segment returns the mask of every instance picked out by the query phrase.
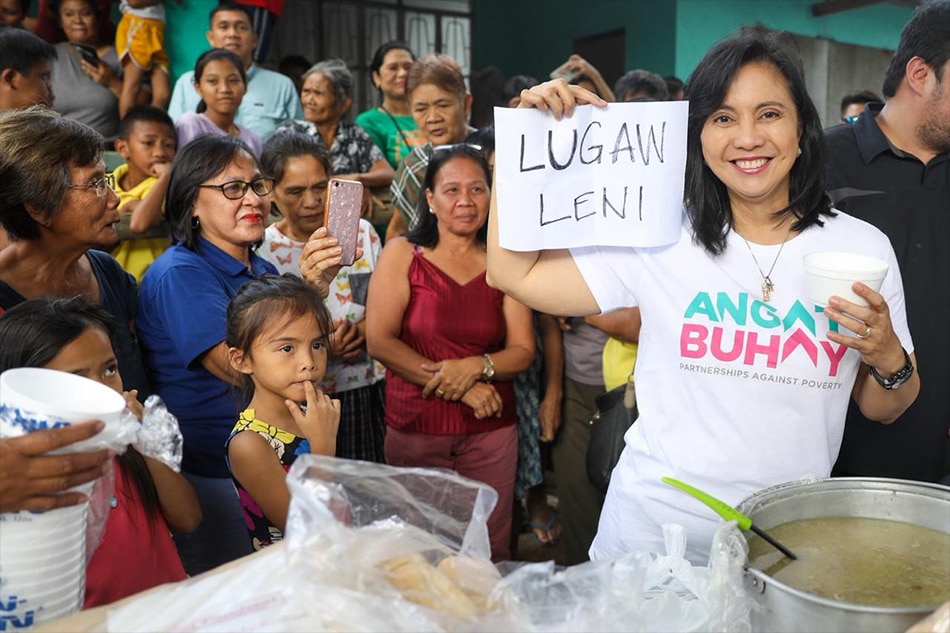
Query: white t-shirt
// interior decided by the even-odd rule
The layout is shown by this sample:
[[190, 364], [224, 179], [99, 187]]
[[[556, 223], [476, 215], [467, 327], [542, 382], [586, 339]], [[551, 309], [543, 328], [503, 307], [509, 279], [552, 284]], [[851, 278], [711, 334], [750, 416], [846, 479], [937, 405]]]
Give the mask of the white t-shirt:
[[[895, 332], [908, 352], [914, 350], [907, 325], [900, 272], [888, 238], [873, 226], [839, 212], [834, 218], [823, 217], [824, 227], [813, 226], [786, 242], [771, 275], [774, 286], [770, 303], [761, 302], [762, 277], [742, 237], [731, 231], [724, 254], [714, 258], [692, 240], [691, 230], [685, 224], [678, 242], [668, 247], [645, 249], [598, 247], [571, 250], [574, 260], [603, 312], [638, 304], [642, 319], [635, 373], [640, 417], [625, 437], [626, 447], [614, 472], [590, 557], [603, 558], [631, 551], [663, 552], [661, 524], [678, 523], [687, 527], [689, 559], [704, 565], [719, 518], [706, 506], [660, 480], [664, 475], [683, 480], [733, 505], [761, 488], [807, 476], [829, 477], [841, 443], [847, 407], [860, 361], [859, 353], [826, 339], [830, 321], [808, 297], [801, 257], [814, 251], [852, 251], [885, 260], [890, 268], [880, 291], [888, 304]], [[750, 244], [760, 265], [768, 271], [781, 246]]]
[[160, 2], [156, 4], [145, 7], [132, 7], [127, 0], [120, 0], [120, 10], [123, 14], [127, 14], [142, 18], [152, 19], [165, 22], [165, 10], [164, 3]]
[[[360, 219], [357, 246], [363, 250], [363, 255], [350, 266], [341, 268], [330, 287], [330, 293], [324, 301], [333, 322], [344, 317], [354, 324], [364, 319], [369, 279], [378, 259], [381, 248], [378, 234], [368, 221]], [[339, 393], [375, 384], [385, 378], [385, 368], [364, 352], [360, 357], [349, 361], [338, 360], [328, 362], [321, 389], [328, 393]], [[275, 224], [265, 228], [264, 240], [257, 254], [274, 265], [281, 274], [290, 273], [300, 276], [299, 259], [307, 242], [297, 241], [281, 233]]]

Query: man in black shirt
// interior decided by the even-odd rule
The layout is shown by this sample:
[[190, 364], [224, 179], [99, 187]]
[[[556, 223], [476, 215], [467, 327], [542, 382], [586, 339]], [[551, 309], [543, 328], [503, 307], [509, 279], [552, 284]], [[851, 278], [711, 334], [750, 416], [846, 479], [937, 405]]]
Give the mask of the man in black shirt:
[[950, 288], [950, 0], [936, 0], [922, 5], [904, 28], [898, 48], [886, 72], [883, 90], [886, 104], [870, 104], [854, 124], [838, 125], [827, 130], [829, 174], [828, 188], [835, 207], [879, 227], [890, 238], [900, 266], [905, 293], [906, 309], [921, 379], [921, 391], [915, 403], [892, 425], [879, 425], [863, 417], [853, 402], [849, 410], [843, 442], [835, 469], [835, 475], [880, 476], [949, 483], [950, 475]]

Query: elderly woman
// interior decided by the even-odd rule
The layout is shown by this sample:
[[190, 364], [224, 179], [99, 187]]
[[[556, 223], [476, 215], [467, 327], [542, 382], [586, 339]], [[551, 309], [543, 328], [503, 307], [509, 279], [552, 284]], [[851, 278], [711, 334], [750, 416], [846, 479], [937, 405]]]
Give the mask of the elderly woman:
[[367, 188], [387, 186], [392, 182], [394, 171], [372, 139], [363, 129], [356, 125], [342, 120], [352, 104], [354, 80], [344, 61], [337, 59], [318, 62], [304, 75], [301, 99], [305, 120], [287, 121], [278, 128], [278, 132], [289, 129], [310, 135], [320, 140], [330, 156], [333, 176], [344, 179], [359, 181]]
[[178, 418], [184, 439], [183, 473], [197, 492], [205, 519], [195, 533], [175, 535], [186, 570], [193, 575], [251, 552], [242, 512], [225, 459], [225, 444], [239, 411], [234, 385], [241, 384], [228, 365], [225, 325], [227, 304], [242, 284], [265, 273], [276, 273], [274, 267], [253, 253], [253, 247], [262, 240], [273, 180], [265, 177], [251, 149], [239, 139], [225, 134], [199, 137], [180, 151], [171, 170], [166, 201], [166, 215], [177, 243], [163, 253], [150, 267], [142, 280], [137, 325], [155, 391]]
[[[57, 58], [53, 63], [51, 78], [55, 96], [54, 109], [64, 115], [87, 124], [97, 130], [110, 144], [115, 140], [120, 120], [118, 106], [122, 88], [121, 68], [115, 48], [110, 44], [100, 45], [96, 3], [91, 0], [60, 0], [57, 10], [61, 27], [68, 41], [56, 44]], [[86, 51], [85, 55], [80, 53], [81, 48]]]
[[[331, 353], [321, 389], [341, 400], [341, 413], [336, 445], [338, 457], [384, 462], [383, 394], [382, 390], [383, 368], [365, 352], [365, 314], [369, 279], [375, 268], [381, 246], [378, 235], [368, 221], [360, 219], [357, 243], [362, 255], [350, 266], [340, 268], [330, 283], [325, 303], [333, 320], [334, 329], [330, 338]], [[264, 171], [276, 179], [271, 203], [282, 218], [267, 228], [258, 253], [273, 264], [280, 272], [301, 275], [300, 258], [311, 235], [323, 224], [325, 199], [330, 169], [329, 158], [317, 140], [312, 137], [294, 132], [285, 132], [273, 136], [265, 145], [261, 160]]]
[[111, 256], [99, 249], [109, 249], [117, 243], [118, 197], [106, 181], [102, 137], [88, 126], [43, 108], [31, 108], [0, 113], [0, 222], [11, 239], [11, 243], [0, 251], [0, 312], [24, 301], [40, 297], [70, 298], [80, 294], [103, 306], [122, 326], [114, 343], [124, 390], [137, 389], [144, 396], [148, 390], [140, 352], [134, 336], [133, 322], [136, 314], [136, 282]]
[[356, 124], [364, 128], [384, 154], [392, 167], [396, 169], [413, 147], [424, 143], [425, 139], [412, 116], [409, 105], [407, 86], [407, 78], [415, 58], [407, 44], [396, 41], [391, 41], [382, 45], [376, 50], [370, 65], [371, 79], [383, 99], [379, 106], [363, 112], [356, 119]]
[[530, 309], [486, 285], [485, 225], [490, 195], [488, 166], [482, 154], [466, 145], [435, 152], [426, 173], [423, 219], [416, 231], [387, 243], [370, 283], [367, 311], [367, 341], [369, 354], [387, 366], [385, 459], [391, 465], [448, 468], [492, 486], [500, 495], [488, 522], [493, 561], [508, 559], [517, 454], [516, 416], [513, 378], [531, 364], [535, 348]]
[[416, 61], [410, 70], [407, 84], [412, 115], [426, 139], [426, 143], [415, 148], [399, 166], [391, 188], [392, 196], [396, 209], [386, 233], [386, 240], [401, 235], [411, 228], [415, 228], [422, 214], [417, 213], [422, 195], [420, 187], [434, 147], [463, 142], [474, 129], [468, 126], [472, 97], [467, 91], [463, 74], [459, 66], [451, 57], [439, 54], [426, 56]]
[[[662, 551], [662, 523], [679, 523], [687, 528], [689, 559], [705, 562], [718, 521], [714, 515], [660, 481], [666, 475], [692, 483], [732, 505], [758, 489], [810, 475], [829, 476], [842, 439], [848, 400], [852, 397], [867, 417], [889, 424], [915, 400], [920, 385], [905, 313], [900, 273], [888, 238], [870, 225], [832, 209], [824, 185], [824, 145], [820, 118], [806, 91], [801, 63], [788, 36], [753, 28], [715, 45], [699, 63], [685, 87], [690, 106], [687, 133], [685, 216], [679, 239], [670, 246], [646, 249], [593, 247], [541, 252], [514, 252], [499, 247], [495, 212], [489, 232], [490, 282], [540, 310], [581, 316], [639, 304], [642, 318], [636, 373], [640, 419], [626, 435], [626, 447], [612, 476], [591, 557], [604, 558], [632, 551]], [[851, 288], [869, 304], [865, 306], [832, 295], [824, 308], [809, 300], [801, 261], [805, 253], [844, 249], [887, 261], [890, 268], [879, 293], [857, 281]], [[577, 103], [605, 104], [595, 95], [557, 80], [526, 91], [520, 106], [544, 109], [556, 116], [571, 115]]]

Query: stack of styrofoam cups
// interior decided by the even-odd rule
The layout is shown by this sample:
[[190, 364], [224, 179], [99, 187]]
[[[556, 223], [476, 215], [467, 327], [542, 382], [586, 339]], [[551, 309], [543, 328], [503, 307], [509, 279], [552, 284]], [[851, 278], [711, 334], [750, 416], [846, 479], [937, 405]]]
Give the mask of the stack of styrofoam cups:
[[[0, 515], [0, 630], [22, 629], [78, 611], [82, 606], [85, 592], [86, 528], [88, 507], [87, 503], [44, 512], [14, 511]], [[101, 445], [108, 438], [110, 426], [116, 426], [125, 407], [124, 397], [101, 383], [68, 373], [36, 368], [9, 369], [0, 375], [0, 436], [10, 437], [30, 432], [96, 419], [104, 421], [107, 427], [97, 436], [58, 451], [73, 452]], [[94, 484], [88, 483], [76, 489], [88, 494]]]

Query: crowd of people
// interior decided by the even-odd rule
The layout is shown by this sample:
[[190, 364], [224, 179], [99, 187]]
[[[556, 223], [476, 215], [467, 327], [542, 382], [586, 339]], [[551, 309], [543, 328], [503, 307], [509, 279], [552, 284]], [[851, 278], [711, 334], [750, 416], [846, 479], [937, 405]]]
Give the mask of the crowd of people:
[[[543, 83], [522, 74], [499, 82], [486, 73], [474, 101], [458, 63], [444, 54], [417, 56], [402, 42], [379, 47], [369, 67], [380, 103], [350, 121], [355, 80], [343, 60], [327, 59], [300, 71], [299, 83], [259, 65], [276, 13], [225, 1], [210, 13], [207, 52], [171, 87], [163, 44], [163, 3], [122, 2], [122, 19], [114, 29], [93, 0], [60, 0], [40, 12], [57, 18], [63, 40], [51, 44], [23, 27], [42, 30], [23, 15], [0, 30], [0, 369], [34, 366], [75, 372], [119, 390], [140, 417], [145, 396], [157, 393], [177, 418], [185, 441], [181, 475], [133, 450], [118, 458], [106, 451], [53, 456], [46, 453], [100, 432], [97, 421], [0, 440], [0, 511], [52, 509], [84, 501], [72, 488], [114, 470], [118, 494], [87, 580], [87, 607], [215, 567], [281, 540], [291, 496], [283, 480], [297, 455], [311, 453], [401, 466], [447, 468], [495, 488], [499, 500], [487, 522], [493, 561], [509, 560], [523, 527], [545, 546], [562, 542], [567, 565], [634, 551], [662, 552], [664, 522], [687, 526], [690, 559], [703, 563], [717, 519], [660, 482], [673, 475], [733, 504], [758, 489], [809, 475], [883, 476], [950, 484], [949, 336], [939, 316], [950, 308], [950, 151], [950, 0], [925, 2], [907, 24], [883, 82], [883, 101], [868, 91], [844, 97], [840, 123], [824, 130], [805, 85], [802, 63], [788, 35], [750, 26], [712, 46], [685, 82], [634, 68], [610, 87], [591, 63], [574, 54]], [[675, 244], [651, 249], [600, 247], [516, 253], [499, 246], [497, 202], [492, 193], [495, 142], [490, 106], [530, 108], [569, 118], [579, 104], [689, 100], [683, 227]], [[605, 495], [587, 476], [586, 459], [597, 398], [633, 370], [640, 411]], [[890, 269], [879, 292], [855, 282], [864, 306], [833, 296], [826, 307], [809, 303], [801, 257], [822, 250], [848, 250], [886, 261]], [[364, 190], [354, 264], [343, 266], [341, 245], [323, 226], [331, 177], [360, 182]], [[556, 511], [542, 488], [546, 460], [556, 474]], [[108, 173], [102, 154], [109, 147], [126, 162]]]

